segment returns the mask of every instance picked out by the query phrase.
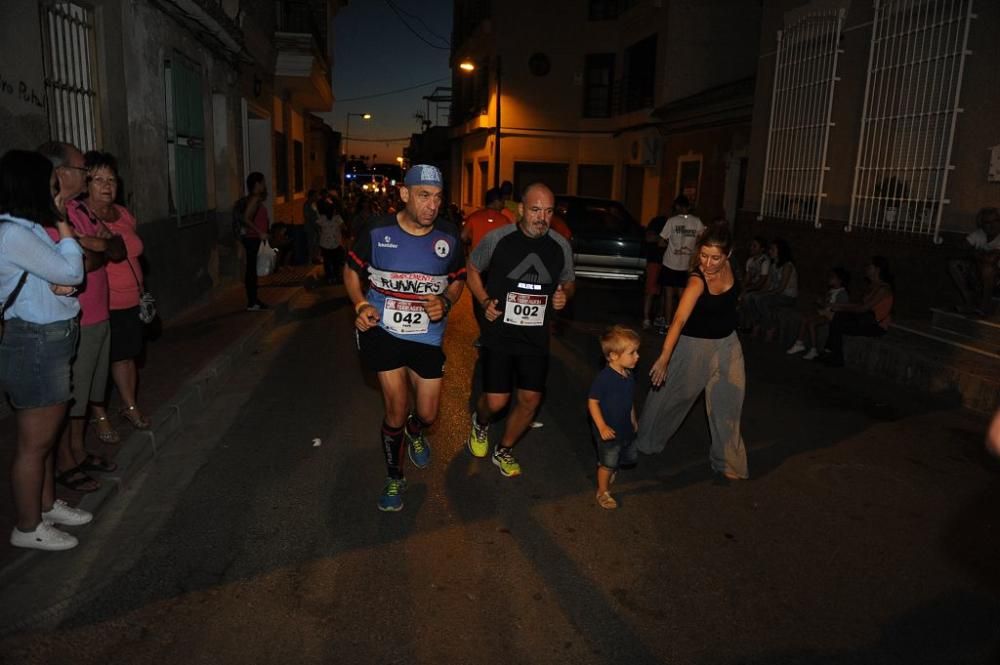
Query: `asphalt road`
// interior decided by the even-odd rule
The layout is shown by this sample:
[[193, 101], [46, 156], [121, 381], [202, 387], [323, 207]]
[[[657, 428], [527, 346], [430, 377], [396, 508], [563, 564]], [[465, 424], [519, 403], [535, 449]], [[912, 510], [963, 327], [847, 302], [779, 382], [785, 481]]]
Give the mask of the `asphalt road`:
[[[298, 297], [291, 319], [272, 333], [203, 414], [91, 526], [80, 529], [80, 549], [46, 558], [0, 595], [5, 616], [16, 614], [34, 626], [0, 639], [0, 662], [21, 664], [470, 663], [914, 664], [1000, 662], [1000, 493], [997, 467], [982, 454], [983, 419], [850, 372], [825, 370], [763, 345], [746, 347], [750, 383], [743, 424], [750, 452], [751, 480], [724, 487], [712, 484], [707, 461], [708, 433], [700, 403], [662, 456], [645, 458], [613, 486], [622, 508], [604, 512], [593, 500], [594, 461], [585, 414], [586, 390], [599, 361], [595, 336], [603, 325], [628, 317], [633, 299], [602, 289], [584, 290], [554, 347], [549, 391], [540, 418], [546, 426], [529, 433], [517, 451], [525, 475], [510, 480], [464, 451], [474, 328], [466, 299], [454, 311], [446, 347], [449, 358], [441, 416], [431, 435], [434, 458], [429, 470], [410, 470], [405, 511], [383, 515], [374, 508], [384, 474], [377, 436], [382, 406], [372, 377], [362, 373], [354, 347], [350, 308], [339, 290], [325, 289]], [[660, 339], [645, 337], [639, 371], [644, 373]]]

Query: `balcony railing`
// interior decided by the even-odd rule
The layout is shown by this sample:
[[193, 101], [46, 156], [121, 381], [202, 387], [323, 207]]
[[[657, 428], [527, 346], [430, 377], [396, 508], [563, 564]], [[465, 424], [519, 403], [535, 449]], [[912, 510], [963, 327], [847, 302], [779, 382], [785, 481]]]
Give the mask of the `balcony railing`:
[[320, 23], [309, 3], [298, 1], [277, 2], [277, 32], [307, 34], [312, 36], [319, 51], [325, 55], [327, 51], [327, 47], [325, 35], [319, 28]]

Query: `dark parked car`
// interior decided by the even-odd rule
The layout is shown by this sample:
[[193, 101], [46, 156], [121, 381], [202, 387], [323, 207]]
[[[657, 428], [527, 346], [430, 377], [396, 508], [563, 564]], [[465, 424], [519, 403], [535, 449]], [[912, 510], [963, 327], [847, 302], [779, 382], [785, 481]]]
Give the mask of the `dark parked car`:
[[578, 277], [604, 280], [641, 282], [644, 273], [645, 263], [642, 248], [644, 229], [628, 212], [621, 203], [611, 200], [561, 195], [556, 197], [556, 213], [566, 221], [573, 235], [571, 243], [574, 253], [575, 270]]

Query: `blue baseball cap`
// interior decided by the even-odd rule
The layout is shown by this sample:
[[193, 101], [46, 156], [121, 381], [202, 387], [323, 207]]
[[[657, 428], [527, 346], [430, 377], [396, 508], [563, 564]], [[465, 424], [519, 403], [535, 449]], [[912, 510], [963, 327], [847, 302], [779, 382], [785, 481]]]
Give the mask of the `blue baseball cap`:
[[413, 186], [434, 186], [443, 188], [443, 178], [440, 170], [436, 166], [425, 164], [418, 164], [412, 166], [407, 172], [404, 179], [404, 185], [408, 187]]

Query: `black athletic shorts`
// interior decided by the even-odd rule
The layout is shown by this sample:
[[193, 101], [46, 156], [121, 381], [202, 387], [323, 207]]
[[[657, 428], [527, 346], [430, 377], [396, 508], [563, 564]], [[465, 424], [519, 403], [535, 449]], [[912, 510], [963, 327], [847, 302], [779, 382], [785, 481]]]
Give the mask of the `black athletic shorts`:
[[686, 287], [691, 272], [686, 271], [674, 270], [664, 266], [660, 273], [660, 282], [661, 286], [677, 288], [682, 289]]
[[543, 393], [546, 382], [549, 359], [548, 355], [511, 354], [500, 350], [483, 347], [480, 352], [483, 374], [483, 390], [487, 393], [510, 394], [515, 386], [519, 389]]
[[445, 361], [445, 355], [440, 347], [402, 339], [392, 335], [380, 327], [376, 327], [364, 332], [357, 332], [357, 339], [363, 365], [369, 370], [377, 372], [389, 371], [404, 367], [411, 369], [420, 377], [426, 379], [442, 378]]

